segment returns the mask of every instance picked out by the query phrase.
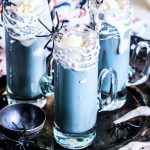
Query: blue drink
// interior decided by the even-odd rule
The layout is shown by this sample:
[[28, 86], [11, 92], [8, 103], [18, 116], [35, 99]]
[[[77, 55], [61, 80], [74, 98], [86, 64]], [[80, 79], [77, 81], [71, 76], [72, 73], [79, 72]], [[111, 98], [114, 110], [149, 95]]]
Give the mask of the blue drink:
[[45, 37], [38, 37], [38, 36], [47, 34], [47, 29], [42, 25], [45, 24], [50, 30], [52, 25], [51, 22], [50, 12], [47, 0], [38, 0], [40, 1], [33, 0], [27, 1], [22, 0], [18, 1], [9, 4], [4, 2], [3, 15], [4, 22], [6, 34], [6, 40], [5, 38], [6, 45], [7, 77], [7, 85], [8, 97], [9, 103], [33, 103], [41, 107], [43, 107], [46, 101], [44, 97], [40, 88], [40, 84], [42, 78], [46, 72], [46, 53], [44, 49], [45, 44], [46, 44], [48, 39]]
[[[100, 45], [99, 66], [99, 72], [101, 72], [104, 68], [113, 69], [117, 74], [118, 81], [117, 90], [117, 98], [110, 108], [110, 106], [109, 106], [109, 110], [113, 110], [119, 108], [123, 106], [126, 100], [126, 88], [128, 80], [129, 68], [130, 43], [131, 18], [131, 16], [132, 8], [130, 4], [130, 0], [114, 0], [108, 1], [110, 0], [105, 0], [98, 3], [96, 1], [92, 1], [91, 13], [91, 17], [93, 16], [94, 21], [95, 25], [95, 29], [99, 31], [100, 33]], [[111, 90], [110, 84], [109, 75], [104, 81], [102, 87], [102, 92], [105, 97], [110, 96], [110, 88]]]
[[7, 86], [8, 98], [10, 101], [25, 102], [34, 102], [42, 98], [42, 95], [40, 87], [40, 81], [42, 77], [46, 72], [46, 54], [44, 49], [43, 48], [45, 42], [47, 42], [45, 38], [36, 40], [29, 46], [25, 46], [20, 43], [20, 41], [16, 41], [12, 43], [11, 42], [12, 39], [6, 31], [5, 37], [7, 42], [6, 47], [6, 62], [7, 68], [6, 66], [7, 72]]
[[97, 88], [98, 82], [97, 78], [98, 74], [98, 53], [99, 49], [98, 34], [93, 31], [94, 30], [88, 29], [84, 29], [80, 27], [73, 27], [71, 28], [66, 28], [63, 33], [63, 37], [57, 41], [56, 40], [54, 51], [54, 58], [55, 62], [54, 69], [55, 70], [54, 74], [54, 84], [55, 112], [54, 135], [56, 142], [62, 146], [66, 148], [73, 149], [80, 149], [86, 147], [92, 143], [95, 138], [96, 134], [95, 127], [98, 107], [97, 106]]
[[75, 71], [71, 69], [67, 68], [65, 68], [60, 64], [56, 62], [55, 63], [55, 68], [57, 71], [55, 74], [55, 123], [61, 130], [66, 131], [69, 133], [82, 133], [87, 131], [91, 129], [95, 126], [96, 122], [97, 106], [97, 77], [94, 75], [98, 75], [98, 69], [96, 65], [92, 68], [86, 71]]
[[[118, 93], [117, 98], [121, 96], [122, 97], [125, 92], [126, 84], [128, 81], [128, 72], [129, 64], [130, 46], [130, 30], [127, 30], [125, 33], [125, 37], [124, 35], [125, 40], [127, 40], [125, 49], [123, 53], [121, 54], [118, 49], [119, 47], [120, 42], [120, 38], [118, 34], [117, 36], [117, 29], [107, 24], [104, 24], [102, 31], [103, 33], [103, 30], [110, 28], [110, 30], [113, 30], [107, 35], [100, 34], [100, 42], [101, 48], [100, 50], [101, 52], [99, 56], [101, 58], [99, 62], [99, 71], [100, 71], [105, 68], [111, 68], [115, 70], [117, 74], [118, 80], [118, 87], [117, 89]], [[106, 78], [103, 85], [103, 92], [108, 93], [109, 86], [110, 84], [108, 79]]]

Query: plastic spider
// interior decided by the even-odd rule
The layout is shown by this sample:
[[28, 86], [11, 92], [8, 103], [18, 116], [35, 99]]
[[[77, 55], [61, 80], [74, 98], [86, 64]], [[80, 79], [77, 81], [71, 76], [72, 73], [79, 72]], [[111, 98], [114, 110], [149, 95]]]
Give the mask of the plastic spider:
[[[51, 83], [52, 83], [53, 75], [52, 76], [52, 71], [51, 71], [53, 67], [52, 63], [53, 61], [52, 57], [53, 59], [52, 53], [53, 55], [54, 42], [56, 39], [57, 38], [61, 39], [63, 35], [64, 34], [59, 32], [62, 28], [64, 23], [63, 21], [60, 27], [60, 25], [59, 16], [58, 18], [58, 13], [56, 12], [57, 25], [56, 26], [52, 26], [52, 30], [50, 30], [39, 18], [39, 22], [48, 30], [50, 34], [46, 35], [36, 35], [36, 37], [50, 37], [50, 38], [44, 47], [44, 49], [46, 48], [50, 51], [52, 52], [47, 56], [46, 60], [47, 70], [47, 74], [48, 76], [44, 79], [48, 79], [47, 80], [46, 82], [42, 82], [42, 84], [40, 85], [42, 85], [41, 89], [44, 89], [44, 93], [43, 91], [44, 94], [46, 90], [46, 93], [48, 93], [52, 91], [53, 87]], [[51, 41], [52, 43], [52, 47], [48, 47], [48, 45]], [[49, 88], [50, 87], [52, 88]]]
[[126, 121], [128, 122], [124, 122], [119, 124], [115, 124], [112, 128], [107, 131], [110, 132], [111, 132], [110, 137], [110, 138], [114, 136], [115, 136], [117, 141], [120, 141], [122, 137], [123, 138], [126, 139], [130, 137], [131, 136], [133, 135], [130, 135], [131, 131], [132, 130], [132, 134], [134, 130], [133, 129], [137, 129], [141, 128], [140, 123], [137, 124], [139, 125], [135, 125], [135, 122], [131, 121]]
[[44, 24], [39, 18], [39, 22], [51, 33], [47, 35], [36, 35], [36, 37], [50, 37], [50, 38], [44, 47], [44, 49], [47, 48], [48, 44], [52, 41], [53, 43], [52, 48], [53, 50], [54, 44], [54, 40], [59, 37], [60, 38], [62, 38], [63, 34], [63, 33], [58, 32], [62, 29], [63, 25], [63, 22], [61, 26], [60, 25], [59, 18], [58, 17], [58, 13], [56, 12], [57, 21], [57, 25], [56, 26], [52, 26], [52, 30], [51, 30], [45, 25]]
[[18, 146], [20, 150], [25, 150], [25, 147], [30, 146], [28, 145], [35, 142], [33, 141], [29, 141], [29, 136], [26, 135], [26, 129], [23, 123], [22, 124], [22, 128], [19, 128], [13, 121], [12, 123], [19, 132], [18, 133], [19, 138], [18, 139], [16, 146]]

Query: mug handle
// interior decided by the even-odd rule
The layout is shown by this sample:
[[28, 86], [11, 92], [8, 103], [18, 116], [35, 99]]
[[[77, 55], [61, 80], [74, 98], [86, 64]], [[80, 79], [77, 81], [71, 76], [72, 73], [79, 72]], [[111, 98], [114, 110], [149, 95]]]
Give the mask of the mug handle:
[[133, 51], [132, 55], [131, 56], [131, 66], [129, 66], [129, 74], [130, 80], [133, 76], [134, 78], [134, 75], [136, 72], [134, 68], [135, 68], [136, 60], [139, 54], [139, 52], [143, 49], [141, 48], [146, 48], [147, 58], [146, 63], [142, 70], [142, 74], [143, 74], [141, 78], [135, 81], [131, 80], [128, 81], [127, 86], [136, 85], [142, 84], [143, 83], [147, 81], [150, 73], [149, 74], [150, 70], [150, 44], [148, 42], [142, 41], [140, 42], [139, 42]]
[[[98, 108], [99, 108], [98, 112], [105, 111], [113, 110], [111, 108], [111, 104], [115, 101], [117, 93], [117, 89], [118, 83], [117, 74], [115, 70], [109, 69], [103, 69], [100, 73], [98, 79], [98, 96], [97, 94], [98, 102], [98, 106], [99, 104]], [[102, 85], [104, 81], [104, 80], [109, 74], [110, 80], [110, 85], [109, 96], [107, 98], [103, 98], [102, 95]]]
[[41, 91], [44, 96], [53, 95], [54, 89], [54, 87], [52, 83], [53, 77], [53, 71], [54, 73], [53, 66], [53, 57], [51, 52], [47, 57], [46, 60], [46, 69], [47, 71], [43, 76], [40, 81], [40, 87]]

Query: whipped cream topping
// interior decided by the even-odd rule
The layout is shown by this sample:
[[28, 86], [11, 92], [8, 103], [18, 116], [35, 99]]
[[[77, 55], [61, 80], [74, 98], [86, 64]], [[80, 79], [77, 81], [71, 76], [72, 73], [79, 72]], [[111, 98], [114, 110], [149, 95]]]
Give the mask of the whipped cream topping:
[[4, 9], [3, 13], [4, 23], [6, 29], [10, 36], [14, 39], [25, 42], [30, 41], [28, 40], [33, 39], [37, 36], [35, 35], [45, 35], [47, 32], [46, 28], [39, 22], [39, 18], [49, 29], [51, 29], [52, 23], [50, 15], [50, 12], [47, 0], [11, 0], [12, 5], [9, 6], [5, 6]]
[[99, 48], [99, 41], [98, 34], [94, 31], [91, 29], [86, 29], [84, 30], [80, 27], [68, 27], [61, 32], [63, 32], [63, 36], [62, 38], [55, 41], [54, 48], [53, 56], [55, 60], [63, 65], [63, 67], [70, 68], [76, 71], [83, 71], [88, 69], [92, 67], [96, 64], [98, 60]]
[[[96, 4], [98, 3], [94, 0], [91, 5], [90, 11], [91, 15], [91, 16], [95, 16], [93, 18], [96, 25], [94, 29], [102, 32], [100, 32], [101, 35], [107, 35], [111, 38], [113, 36], [115, 38], [118, 36], [119, 36], [120, 40], [119, 49], [119, 53], [124, 53], [127, 49], [128, 44], [127, 44], [129, 39], [125, 38], [125, 33], [129, 31], [131, 28], [131, 22], [132, 8], [129, 0], [103, 0], [103, 3]], [[104, 30], [102, 31], [100, 30], [103, 28], [104, 24], [108, 24], [112, 26], [117, 29], [116, 34], [117, 35], [111, 34], [113, 33], [109, 31], [113, 31], [109, 28], [106, 29], [108, 30]], [[108, 35], [113, 35], [111, 37]]]

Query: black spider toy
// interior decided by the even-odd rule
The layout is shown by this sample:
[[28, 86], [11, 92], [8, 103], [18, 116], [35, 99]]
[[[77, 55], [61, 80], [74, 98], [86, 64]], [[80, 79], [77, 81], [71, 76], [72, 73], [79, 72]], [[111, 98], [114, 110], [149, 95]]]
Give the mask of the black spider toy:
[[110, 129], [108, 131], [110, 134], [110, 138], [112, 138], [114, 136], [118, 142], [124, 140], [125, 140], [132, 137], [134, 133], [135, 135], [136, 133], [141, 127], [141, 122], [137, 121], [138, 122], [131, 121], [127, 121], [119, 124], [116, 124]]
[[26, 129], [23, 123], [22, 124], [22, 128], [19, 128], [13, 121], [12, 123], [18, 131], [18, 137], [20, 138], [18, 138], [16, 146], [18, 146], [20, 150], [24, 150], [26, 149], [24, 148], [30, 146], [28, 145], [35, 142], [29, 140], [29, 136], [27, 135], [26, 134]]
[[50, 37], [50, 38], [44, 47], [44, 49], [47, 48], [49, 47], [47, 47], [50, 42], [52, 41], [53, 43], [52, 48], [53, 50], [54, 44], [54, 40], [59, 37], [60, 38], [61, 38], [63, 34], [59, 32], [62, 28], [63, 26], [63, 22], [61, 26], [60, 25], [59, 18], [58, 17], [58, 13], [56, 12], [57, 21], [57, 25], [56, 26], [52, 26], [52, 30], [50, 30], [47, 26], [43, 24], [43, 23], [39, 18], [39, 22], [51, 33], [47, 35], [36, 35], [36, 37]]

